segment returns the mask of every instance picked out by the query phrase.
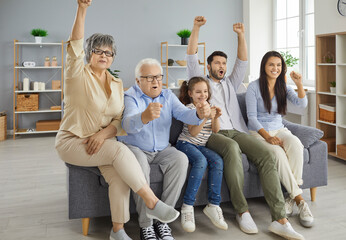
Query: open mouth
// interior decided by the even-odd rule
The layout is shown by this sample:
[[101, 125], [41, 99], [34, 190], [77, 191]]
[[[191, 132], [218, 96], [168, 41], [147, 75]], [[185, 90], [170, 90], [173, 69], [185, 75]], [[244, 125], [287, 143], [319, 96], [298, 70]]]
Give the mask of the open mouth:
[[220, 75], [223, 75], [224, 73], [223, 69], [222, 71], [221, 69], [219, 72]]
[[159, 87], [157, 86], [156, 86], [151, 87], [155, 90]]

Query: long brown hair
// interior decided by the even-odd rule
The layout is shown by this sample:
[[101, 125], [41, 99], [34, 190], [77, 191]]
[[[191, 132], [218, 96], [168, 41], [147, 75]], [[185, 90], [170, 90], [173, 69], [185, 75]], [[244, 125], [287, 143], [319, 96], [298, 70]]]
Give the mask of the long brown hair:
[[207, 80], [201, 77], [192, 77], [188, 82], [186, 81], [183, 82], [180, 88], [179, 100], [185, 105], [186, 105], [192, 102], [192, 100], [188, 93], [188, 91], [192, 91], [195, 84], [199, 83], [200, 82], [205, 82], [207, 86], [208, 92], [208, 96], [207, 101], [208, 103], [211, 96], [210, 86]]
[[287, 110], [287, 91], [285, 79], [285, 75], [287, 70], [285, 61], [284, 60], [280, 53], [279, 53], [275, 51], [268, 51], [263, 57], [261, 62], [259, 82], [262, 98], [264, 102], [264, 105], [268, 111], [269, 114], [271, 110], [271, 102], [268, 85], [267, 76], [267, 75], [265, 71], [265, 66], [267, 62], [270, 57], [277, 57], [281, 59], [282, 66], [281, 68], [281, 72], [276, 81], [274, 88], [274, 93], [277, 101], [278, 109], [278, 113], [282, 115], [285, 115]]

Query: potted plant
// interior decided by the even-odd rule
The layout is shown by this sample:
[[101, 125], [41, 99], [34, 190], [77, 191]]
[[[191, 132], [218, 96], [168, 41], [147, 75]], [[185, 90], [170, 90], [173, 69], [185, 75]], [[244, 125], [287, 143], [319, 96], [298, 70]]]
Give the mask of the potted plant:
[[284, 52], [280, 52], [280, 53], [282, 56], [286, 64], [287, 68], [287, 72], [286, 72], [288, 77], [286, 77], [290, 79], [290, 72], [294, 71], [293, 70], [293, 67], [297, 64], [299, 59], [292, 56], [292, 54], [288, 51]]
[[336, 93], [336, 82], [334, 81], [329, 82], [330, 86], [331, 84], [330, 91], [332, 93]]
[[188, 29], [185, 29], [181, 30], [178, 32], [177, 33], [178, 36], [181, 37], [181, 45], [188, 45], [188, 40], [191, 34], [191, 31]]
[[174, 60], [172, 59], [168, 59], [168, 66], [173, 66]]
[[38, 43], [42, 43], [42, 38], [47, 36], [48, 34], [47, 30], [39, 29], [41, 28], [35, 28], [37, 29], [32, 29], [31, 32], [31, 36], [32, 34], [35, 38], [35, 42]]
[[113, 70], [113, 72], [110, 68], [106, 69], [108, 70], [108, 72], [116, 78], [119, 78], [118, 72], [120, 72], [120, 70]]

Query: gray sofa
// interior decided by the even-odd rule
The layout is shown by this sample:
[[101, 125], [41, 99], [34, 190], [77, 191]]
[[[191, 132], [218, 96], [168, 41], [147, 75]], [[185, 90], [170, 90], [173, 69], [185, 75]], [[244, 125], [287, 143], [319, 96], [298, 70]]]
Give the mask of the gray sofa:
[[[83, 234], [87, 236], [88, 232], [90, 217], [110, 216], [110, 212], [108, 194], [108, 186], [97, 167], [82, 167], [66, 164], [68, 168], [68, 192], [69, 218], [72, 219], [82, 218]], [[311, 201], [315, 200], [316, 187], [327, 185], [327, 146], [325, 142], [318, 140], [323, 136], [323, 132], [315, 128], [294, 124], [284, 120], [284, 125], [295, 135], [300, 139], [304, 146], [304, 160], [303, 177], [304, 183], [302, 187], [304, 189], [310, 188], [311, 194]], [[248, 161], [245, 155], [243, 155], [244, 185], [244, 193], [247, 198], [259, 197], [263, 195], [259, 176], [254, 165]], [[158, 197], [162, 192], [162, 184], [163, 176], [158, 165], [152, 164], [150, 177], [151, 181], [150, 186]], [[196, 205], [203, 205], [207, 203], [207, 182], [205, 176], [196, 197]], [[170, 142], [174, 145], [179, 134], [182, 128], [182, 123], [173, 119], [171, 130]], [[245, 100], [245, 93], [237, 95], [244, 118], [247, 122]], [[229, 192], [223, 179], [221, 196], [223, 202], [230, 201]], [[132, 214], [136, 212], [134, 203], [131, 197], [130, 211]], [[180, 208], [182, 201], [182, 194], [176, 206]]]

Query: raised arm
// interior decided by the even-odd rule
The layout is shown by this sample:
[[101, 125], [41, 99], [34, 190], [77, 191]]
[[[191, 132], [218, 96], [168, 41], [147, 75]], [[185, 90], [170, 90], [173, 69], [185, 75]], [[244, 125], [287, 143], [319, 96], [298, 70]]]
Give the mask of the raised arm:
[[72, 28], [72, 32], [70, 38], [70, 40], [78, 40], [83, 38], [84, 36], [84, 32], [85, 18], [87, 9], [91, 4], [92, 0], [77, 0], [78, 4], [78, 6], [74, 23]]
[[237, 33], [238, 37], [238, 43], [237, 56], [240, 60], [245, 61], [247, 61], [247, 46], [245, 38], [245, 28], [243, 23], [235, 23], [233, 26], [233, 31]]
[[188, 55], [193, 55], [197, 52], [198, 46], [198, 40], [200, 27], [204, 25], [206, 22], [206, 18], [202, 16], [197, 16], [196, 18], [195, 16], [193, 28], [191, 34], [188, 45], [187, 52]]

